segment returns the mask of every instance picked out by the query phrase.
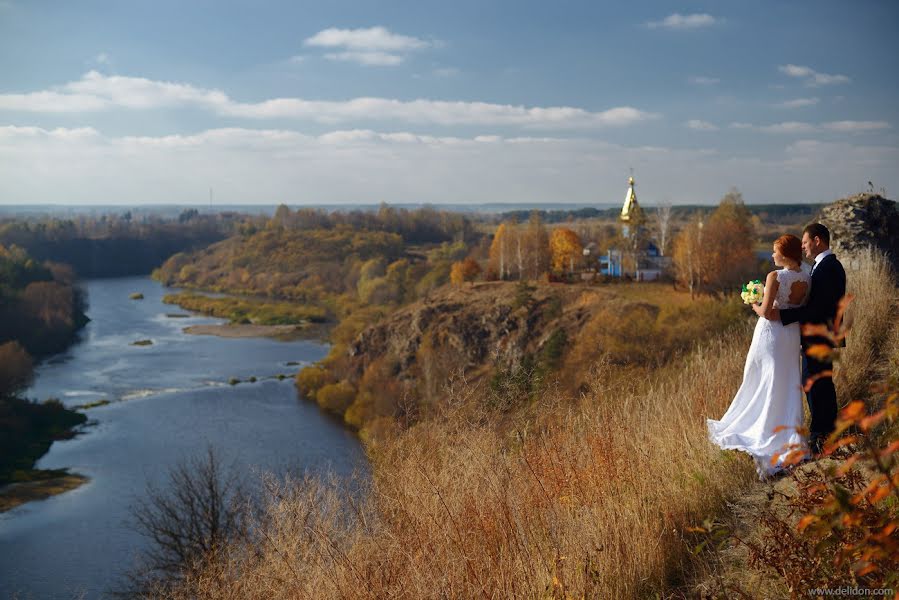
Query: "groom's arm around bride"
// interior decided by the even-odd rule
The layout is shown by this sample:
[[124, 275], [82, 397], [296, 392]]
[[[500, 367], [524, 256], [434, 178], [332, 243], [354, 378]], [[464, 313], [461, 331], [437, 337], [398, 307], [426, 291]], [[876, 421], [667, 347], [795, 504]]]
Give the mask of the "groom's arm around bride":
[[[802, 239], [802, 247], [807, 257], [815, 260], [811, 275], [811, 290], [806, 304], [801, 307], [776, 311], [769, 317], [773, 320], [779, 320], [786, 326], [797, 322], [801, 325], [810, 324], [827, 325], [835, 320], [839, 304], [846, 291], [846, 276], [842, 265], [830, 249], [830, 233], [824, 225], [815, 222], [804, 229]], [[807, 395], [812, 418], [809, 443], [812, 449], [818, 451], [822, 442], [833, 431], [837, 413], [836, 393], [831, 376], [823, 376], [816, 379]], [[829, 359], [821, 360], [805, 355], [805, 351], [814, 344], [830, 344], [829, 340], [823, 337], [802, 335], [803, 355], [803, 375], [804, 381], [831, 370], [833, 365]]]

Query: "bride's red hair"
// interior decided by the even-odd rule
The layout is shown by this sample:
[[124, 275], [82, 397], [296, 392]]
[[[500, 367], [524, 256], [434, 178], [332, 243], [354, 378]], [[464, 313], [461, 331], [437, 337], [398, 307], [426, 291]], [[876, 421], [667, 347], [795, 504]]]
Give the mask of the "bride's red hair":
[[797, 237], [791, 234], [785, 234], [778, 238], [774, 243], [775, 248], [785, 257], [801, 264], [802, 260], [802, 249], [801, 240]]

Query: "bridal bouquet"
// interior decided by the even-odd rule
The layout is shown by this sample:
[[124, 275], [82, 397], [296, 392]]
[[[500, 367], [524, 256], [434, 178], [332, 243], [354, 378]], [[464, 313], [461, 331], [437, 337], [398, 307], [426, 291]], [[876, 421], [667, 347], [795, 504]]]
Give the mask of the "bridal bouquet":
[[742, 286], [741, 298], [745, 304], [750, 304], [761, 303], [763, 296], [764, 286], [760, 280], [752, 280]]

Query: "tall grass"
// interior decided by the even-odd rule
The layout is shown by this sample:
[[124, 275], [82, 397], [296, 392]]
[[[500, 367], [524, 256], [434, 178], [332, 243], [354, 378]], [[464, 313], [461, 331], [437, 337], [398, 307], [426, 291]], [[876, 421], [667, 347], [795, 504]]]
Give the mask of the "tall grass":
[[189, 579], [174, 597], [232, 598], [355, 597], [535, 597], [550, 594], [595, 597], [632, 597], [668, 589], [684, 579], [688, 565], [683, 527], [718, 509], [724, 498], [755, 480], [754, 469], [746, 457], [715, 451], [707, 443], [704, 416], [722, 414], [740, 381], [748, 338], [747, 331], [697, 350], [681, 366], [658, 372], [651, 380], [622, 381], [605, 369], [595, 374], [591, 395], [572, 400], [549, 391], [532, 410], [497, 427], [481, 405], [482, 390], [462, 384], [451, 389], [444, 415], [403, 432], [372, 449], [373, 479], [362, 500], [355, 501], [314, 480], [273, 486], [251, 542], [236, 545], [226, 557]]
[[[458, 379], [448, 382], [440, 414], [369, 447], [373, 476], [362, 493], [351, 493], [314, 479], [270, 483], [265, 505], [253, 524], [251, 536], [188, 577], [177, 590], [154, 595], [175, 598], [519, 598], [551, 597], [622, 598], [689, 595], [694, 568], [687, 528], [708, 516], [724, 513], [727, 501], [759, 485], [749, 456], [716, 450], [707, 440], [705, 417], [721, 417], [741, 380], [750, 331], [746, 327], [696, 349], [677, 364], [625, 378], [605, 362], [593, 368], [588, 393], [574, 398], [551, 386], [535, 404], [500, 418], [485, 408], [486, 391]], [[869, 378], [884, 356], [862, 354], [867, 344], [880, 339], [884, 299], [894, 295], [877, 256], [850, 273], [850, 289], [856, 294], [853, 334], [844, 353], [838, 380], [844, 395]]]
[[899, 316], [899, 306], [896, 299], [897, 290], [895, 276], [887, 259], [881, 252], [869, 249], [854, 256], [844, 262], [847, 273], [847, 293], [855, 296], [847, 310], [848, 323], [851, 328], [846, 340], [846, 347], [841, 350], [835, 373], [835, 383], [840, 404], [845, 404], [854, 399], [864, 399], [868, 397], [871, 384], [888, 376], [891, 371], [895, 374], [899, 365], [899, 339], [899, 332], [893, 325]]

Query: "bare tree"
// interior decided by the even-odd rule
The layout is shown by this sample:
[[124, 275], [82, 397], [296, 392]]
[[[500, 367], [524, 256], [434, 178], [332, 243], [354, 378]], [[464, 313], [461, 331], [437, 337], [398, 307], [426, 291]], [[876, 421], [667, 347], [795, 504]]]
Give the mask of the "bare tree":
[[128, 589], [121, 592], [123, 596], [144, 596], [177, 581], [199, 565], [201, 561], [213, 558], [231, 541], [243, 533], [246, 499], [243, 487], [233, 467], [226, 474], [215, 451], [209, 446], [204, 456], [181, 462], [169, 472], [167, 484], [163, 488], [148, 482], [144, 497], [139, 499], [133, 509], [134, 528], [151, 542], [143, 553], [141, 563], [128, 577]]
[[672, 207], [671, 203], [666, 200], [658, 205], [655, 214], [656, 223], [659, 233], [659, 249], [660, 255], [665, 256], [667, 247], [669, 241], [671, 230], [671, 221]]

